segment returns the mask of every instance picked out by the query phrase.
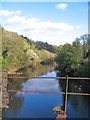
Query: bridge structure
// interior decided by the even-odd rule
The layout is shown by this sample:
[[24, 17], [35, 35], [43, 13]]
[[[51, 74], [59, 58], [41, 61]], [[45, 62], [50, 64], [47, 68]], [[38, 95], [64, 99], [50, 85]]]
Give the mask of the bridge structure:
[[[23, 78], [32, 79], [33, 78], [38, 79], [36, 78], [44, 79], [42, 78], [47, 79], [53, 79], [62, 80], [66, 80], [65, 91], [66, 92], [53, 92], [41, 91], [27, 90], [6, 90], [6, 92], [9, 92], [7, 93], [12, 92], [28, 92], [42, 94], [61, 94], [65, 95], [64, 100], [64, 102], [63, 107], [64, 105], [63, 110], [60, 106], [56, 106], [52, 109], [55, 111], [59, 111], [58, 112], [56, 119], [56, 120], [63, 119], [61, 120], [66, 120], [67, 116], [66, 112], [67, 106], [67, 99], [68, 95], [75, 95], [86, 96], [90, 96], [90, 95], [89, 91], [88, 93], [83, 93], [77, 92], [79, 93], [75, 92], [68, 92], [68, 82], [71, 80], [77, 80], [75, 81], [80, 80], [87, 80], [85, 81], [90, 80], [90, 78], [84, 77], [67, 77], [69, 76], [61, 77], [44, 77], [36, 76], [38, 77], [32, 76], [33, 77], [29, 76], [31, 77], [21, 76], [16, 76], [16, 74], [23, 74], [21, 73], [16, 73], [8, 74], [7, 72], [6, 76], [2, 77], [6, 79], [5, 80], [6, 80], [8, 81], [4, 83], [7, 83], [3, 86], [6, 88], [7, 88], [7, 84], [9, 79], [20, 79], [18, 78], [23, 79]], [[4, 91], [2, 86], [2, 90], [3, 92], [1, 93], [5, 92], [5, 90]], [[3, 83], [4, 79], [3, 79], [2, 83]], [[6, 99], [8, 98], [9, 99], [7, 96]]]

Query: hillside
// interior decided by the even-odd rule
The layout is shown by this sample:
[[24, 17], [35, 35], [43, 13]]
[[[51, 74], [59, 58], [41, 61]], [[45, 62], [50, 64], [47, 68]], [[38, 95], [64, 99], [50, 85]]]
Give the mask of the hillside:
[[[40, 49], [39, 50], [38, 45], [37, 43], [33, 41], [28, 39], [28, 38], [21, 36], [23, 35], [19, 35], [16, 33], [7, 31], [3, 29], [2, 30], [2, 56], [0, 58], [1, 58], [4, 60], [2, 61], [4, 65], [3, 64], [3, 69], [5, 70], [7, 69], [8, 71], [21, 69], [25, 67], [30, 67], [28, 66], [34, 67], [38, 64], [42, 62], [47, 61], [50, 59], [51, 59], [55, 58], [56, 54], [51, 52], [44, 49]], [[0, 30], [1, 32], [1, 28]], [[40, 45], [39, 46], [40, 48]]]

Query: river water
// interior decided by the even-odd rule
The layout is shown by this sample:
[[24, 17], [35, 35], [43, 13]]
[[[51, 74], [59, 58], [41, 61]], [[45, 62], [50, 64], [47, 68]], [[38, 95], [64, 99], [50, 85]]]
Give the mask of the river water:
[[[44, 94], [25, 92], [19, 92], [15, 93], [9, 93], [10, 97], [9, 109], [3, 111], [3, 118], [12, 118], [12, 119], [15, 118], [56, 118], [57, 114], [57, 113], [53, 111], [53, 107], [58, 106], [63, 106], [63, 100], [64, 96], [60, 94]], [[27, 79], [23, 80], [19, 79], [11, 81], [10, 81], [9, 85], [10, 84], [8, 89], [14, 89], [29, 90], [40, 91], [55, 92], [59, 92], [64, 91], [65, 87], [65, 81], [61, 80], [53, 79], [37, 78], [38, 79], [35, 78], [31, 79]], [[67, 111], [67, 118], [88, 118], [90, 114], [89, 107], [90, 107], [89, 103], [89, 99], [87, 96], [69, 95], [68, 94]], [[40, 73], [42, 70], [38, 73], [34, 76], [49, 77], [57, 77], [57, 71], [54, 70], [54, 67], [50, 68], [48, 67], [47, 71], [45, 68], [44, 70], [40, 75]], [[72, 81], [72, 83], [69, 83], [69, 91], [77, 91], [82, 92], [83, 88], [83, 83], [75, 83], [75, 81]], [[28, 73], [32, 71], [28, 70]], [[35, 74], [32, 72], [33, 76]]]

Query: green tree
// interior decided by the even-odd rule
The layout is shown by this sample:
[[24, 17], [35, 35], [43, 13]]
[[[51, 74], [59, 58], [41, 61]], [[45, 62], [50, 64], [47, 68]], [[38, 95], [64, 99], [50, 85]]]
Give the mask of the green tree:
[[83, 51], [85, 55], [84, 57], [83, 55], [83, 63], [80, 67], [78, 71], [77, 70], [76, 75], [86, 77], [90, 77], [90, 40], [89, 36], [86, 42], [85, 49], [84, 51]]
[[1, 70], [5, 69], [6, 63], [7, 65], [7, 61], [6, 58], [5, 60], [1, 54], [0, 56], [0, 70]]
[[61, 71], [63, 71], [64, 74], [73, 75], [74, 75], [75, 71], [77, 71], [79, 68], [82, 62], [83, 58], [83, 50], [80, 44], [76, 43], [72, 44], [74, 45], [69, 44], [65, 44], [62, 48], [60, 52], [60, 53], [57, 58], [57, 62], [59, 63], [59, 67]]
[[88, 36], [89, 35], [85, 34], [81, 36], [80, 39], [81, 42], [83, 47], [83, 58], [87, 58], [86, 57], [88, 50]]

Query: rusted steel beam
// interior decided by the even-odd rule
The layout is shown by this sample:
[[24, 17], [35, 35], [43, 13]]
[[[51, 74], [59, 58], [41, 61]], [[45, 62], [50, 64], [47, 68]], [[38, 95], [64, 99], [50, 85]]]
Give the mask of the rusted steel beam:
[[75, 93], [69, 92], [66, 94], [71, 95], [77, 95], [86, 96], [90, 96], [90, 94], [86, 93]]
[[33, 77], [35, 76], [30, 77], [20, 76], [8, 76], [8, 78], [17, 78], [15, 79], [20, 78], [27, 78], [28, 79], [33, 78], [37, 78], [44, 79], [42, 78], [47, 79], [66, 79], [66, 77]]
[[[23, 78], [27, 78], [28, 79], [33, 78], [37, 78], [44, 79], [42, 78], [49, 79], [66, 79], [66, 77], [37, 77], [31, 76], [33, 77], [20, 76], [9, 76], [6, 78], [12, 78], [17, 79], [21, 78], [19, 79]], [[78, 77], [68, 77], [68, 80], [90, 80], [90, 78]]]
[[90, 80], [90, 78], [86, 77], [88, 78], [80, 77], [68, 77], [69, 80]]
[[[52, 92], [44, 91], [40, 91], [28, 90], [7, 90], [7, 92], [28, 92], [33, 93], [46, 94], [65, 94], [65, 92]], [[68, 95], [79, 95], [84, 96], [82, 95], [89, 96], [90, 96], [90, 94], [86, 93], [79, 93], [67, 92]]]
[[43, 91], [39, 91], [27, 90], [7, 90], [7, 92], [28, 92], [32, 93], [45, 94], [66, 94], [63, 92], [51, 92]]
[[66, 84], [65, 95], [64, 106], [64, 110], [66, 113], [67, 102], [67, 98], [68, 86], [68, 76], [66, 76]]

